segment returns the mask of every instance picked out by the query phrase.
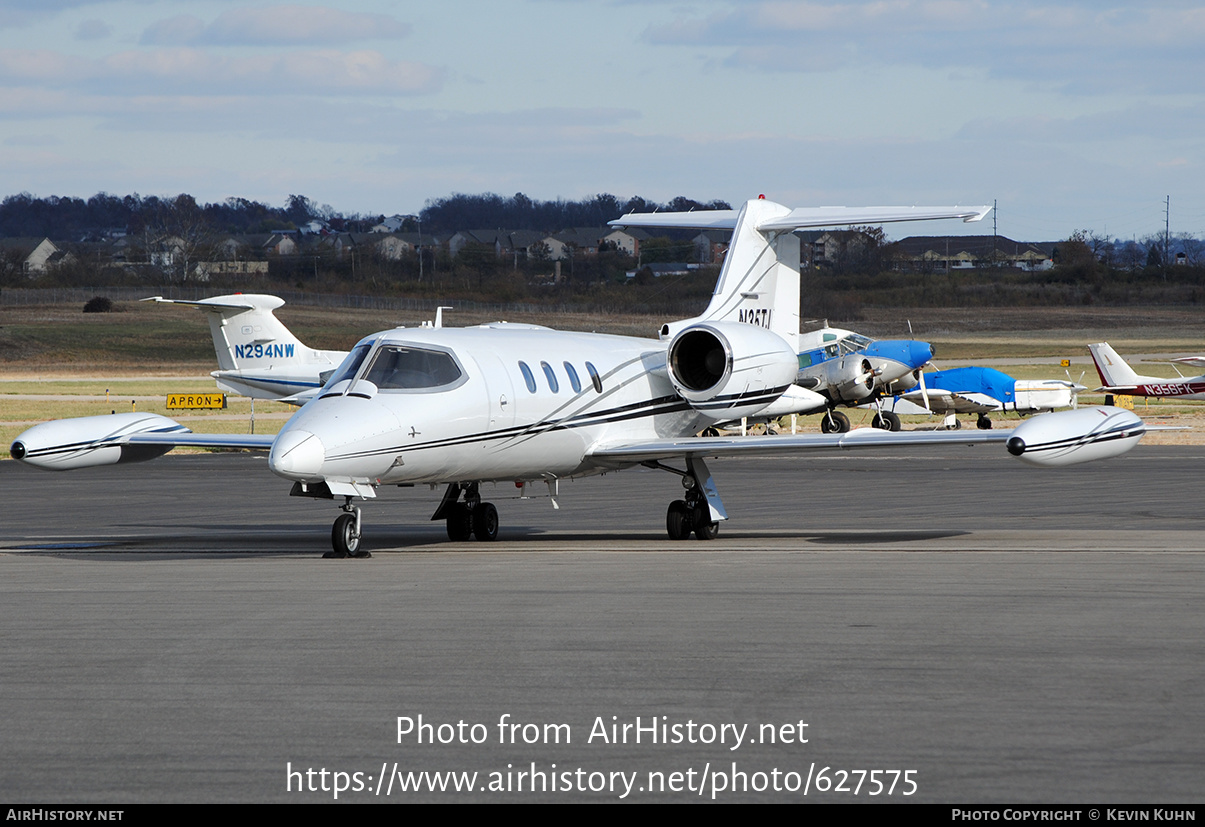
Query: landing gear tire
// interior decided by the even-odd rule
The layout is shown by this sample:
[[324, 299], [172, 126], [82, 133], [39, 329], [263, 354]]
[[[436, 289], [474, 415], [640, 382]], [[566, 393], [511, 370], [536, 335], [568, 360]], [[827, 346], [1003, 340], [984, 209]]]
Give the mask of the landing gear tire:
[[700, 436], [705, 437], [717, 437], [721, 434], [718, 429], [714, 427], [708, 427], [701, 432]]
[[332, 526], [332, 541], [333, 551], [328, 555], [323, 555], [333, 558], [360, 557], [370, 557], [369, 552], [359, 552], [362, 536], [356, 533], [356, 513], [348, 512], [339, 515]]
[[992, 420], [986, 416], [979, 416], [976, 423], [978, 429], [984, 430], [988, 430], [993, 427]]
[[684, 540], [689, 537], [693, 528], [690, 509], [683, 500], [675, 500], [668, 506], [666, 522], [667, 532], [671, 540]]
[[847, 433], [850, 429], [850, 422], [847, 416], [840, 412], [831, 410], [821, 418], [821, 427], [822, 433]]
[[875, 414], [871, 425], [875, 428], [888, 431], [897, 432], [901, 430], [901, 423], [898, 415], [890, 411]]
[[694, 510], [692, 516], [692, 520], [694, 528], [694, 533], [697, 539], [702, 541], [714, 539], [717, 535], [719, 530], [719, 526], [718, 522], [709, 522], [710, 512], [706, 504], [699, 504]]
[[468, 540], [473, 531], [473, 522], [471, 513], [463, 503], [456, 503], [446, 522], [448, 539], [459, 543]]
[[472, 515], [472, 533], [478, 541], [493, 541], [497, 539], [499, 531], [499, 519], [496, 507], [491, 503], [480, 503]]

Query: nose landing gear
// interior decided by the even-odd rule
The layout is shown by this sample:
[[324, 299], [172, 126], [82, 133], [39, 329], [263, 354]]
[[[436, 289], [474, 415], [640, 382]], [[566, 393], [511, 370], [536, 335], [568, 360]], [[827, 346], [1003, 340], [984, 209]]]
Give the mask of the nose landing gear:
[[343, 512], [335, 521], [332, 528], [332, 551], [324, 554], [324, 558], [370, 558], [371, 554], [367, 551], [361, 551], [360, 546], [362, 537], [361, 530], [360, 509], [351, 504], [351, 496], [346, 496], [344, 505], [341, 507]]

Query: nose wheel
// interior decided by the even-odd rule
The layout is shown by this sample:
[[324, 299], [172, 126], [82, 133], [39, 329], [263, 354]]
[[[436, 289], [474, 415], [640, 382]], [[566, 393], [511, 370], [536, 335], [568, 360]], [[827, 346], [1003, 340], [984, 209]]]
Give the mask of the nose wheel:
[[325, 554], [324, 558], [332, 559], [349, 558], [368, 558], [372, 556], [369, 552], [360, 550], [362, 539], [360, 517], [360, 509], [351, 505], [349, 496], [341, 514], [336, 519], [332, 528], [332, 551]]

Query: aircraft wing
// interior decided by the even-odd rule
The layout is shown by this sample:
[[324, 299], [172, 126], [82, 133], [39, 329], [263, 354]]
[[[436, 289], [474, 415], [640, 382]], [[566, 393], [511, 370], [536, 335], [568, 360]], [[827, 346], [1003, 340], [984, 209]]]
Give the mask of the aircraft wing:
[[175, 447], [191, 447], [257, 450], [270, 450], [276, 437], [272, 434], [212, 434], [189, 432], [185, 433], [155, 433], [133, 434], [116, 444], [153, 445]]
[[826, 451], [903, 447], [922, 445], [971, 445], [1007, 442], [1014, 432], [1010, 430], [999, 430], [970, 432], [952, 431], [920, 431], [894, 432], [871, 428], [860, 428], [841, 434], [818, 434], [751, 437], [705, 437], [656, 440], [595, 447], [589, 454], [592, 459], [634, 462], [689, 457], [769, 456], [783, 454], [797, 454]]
[[[789, 231], [812, 228], [858, 225], [873, 225], [896, 222], [960, 218], [965, 222], [979, 221], [991, 211], [991, 206], [898, 207], [811, 207], [794, 209], [782, 215], [768, 217], [756, 226], [758, 231]], [[688, 229], [734, 229], [739, 215], [737, 210], [701, 210], [685, 212], [630, 213], [608, 223], [613, 226]]]
[[1196, 367], [1205, 367], [1205, 356], [1192, 356], [1173, 359], [1172, 362], [1179, 363], [1190, 365]]
[[[929, 410], [933, 413], [984, 413], [1001, 410], [1001, 406], [998, 400], [984, 394], [972, 392], [957, 392], [940, 389], [927, 389], [929, 401]], [[918, 405], [924, 405], [924, 398], [918, 388], [901, 395], [901, 398]]]

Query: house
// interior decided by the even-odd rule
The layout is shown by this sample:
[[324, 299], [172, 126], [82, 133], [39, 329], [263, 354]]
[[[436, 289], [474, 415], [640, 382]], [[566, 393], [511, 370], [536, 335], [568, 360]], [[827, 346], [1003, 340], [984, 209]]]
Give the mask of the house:
[[[35, 243], [22, 262], [22, 270], [28, 277], [33, 278], [44, 275], [67, 258], [68, 254], [48, 238], [43, 238]], [[21, 243], [31, 241], [28, 239], [12, 239], [8, 241]]]
[[[602, 238], [602, 242], [613, 245], [619, 251], [633, 257], [639, 257], [641, 243], [651, 237], [646, 230], [635, 228], [617, 228], [605, 234]], [[731, 237], [731, 232], [722, 233], [727, 237]]]
[[1000, 235], [981, 235], [977, 236], [913, 236], [894, 243], [896, 269], [928, 271], [947, 271], [999, 267], [1008, 267], [1031, 271], [1049, 270], [1054, 266], [1050, 253], [1033, 243], [1016, 241]]

